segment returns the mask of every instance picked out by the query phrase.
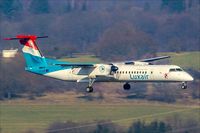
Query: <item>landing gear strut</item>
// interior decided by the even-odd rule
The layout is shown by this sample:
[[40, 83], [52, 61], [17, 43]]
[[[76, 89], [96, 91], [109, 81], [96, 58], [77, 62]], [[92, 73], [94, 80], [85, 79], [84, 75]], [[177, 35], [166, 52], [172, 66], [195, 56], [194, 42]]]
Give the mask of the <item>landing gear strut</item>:
[[131, 87], [129, 83], [125, 83], [123, 86], [124, 90], [130, 90]]
[[187, 89], [187, 83], [186, 82], [182, 82], [181, 89]]
[[93, 92], [93, 87], [92, 86], [95, 80], [95, 79], [90, 78], [89, 80], [89, 84], [87, 88], [86, 87], [86, 92], [90, 93]]

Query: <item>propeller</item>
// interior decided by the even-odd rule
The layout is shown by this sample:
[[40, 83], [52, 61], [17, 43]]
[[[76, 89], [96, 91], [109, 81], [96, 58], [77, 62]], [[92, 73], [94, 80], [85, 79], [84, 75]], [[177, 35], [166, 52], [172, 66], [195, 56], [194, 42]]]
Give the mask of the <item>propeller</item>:
[[111, 72], [116, 72], [118, 69], [118, 67], [113, 65], [111, 65]]

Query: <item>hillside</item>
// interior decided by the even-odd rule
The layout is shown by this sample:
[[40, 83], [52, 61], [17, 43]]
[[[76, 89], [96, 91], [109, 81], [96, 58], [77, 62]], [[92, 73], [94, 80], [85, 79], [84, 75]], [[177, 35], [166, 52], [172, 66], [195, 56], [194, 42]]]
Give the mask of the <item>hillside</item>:
[[157, 55], [168, 55], [172, 57], [168, 60], [171, 61], [168, 63], [172, 64], [177, 65], [186, 69], [193, 69], [199, 71], [200, 71], [200, 51], [197, 51], [193, 52], [181, 52], [177, 53], [173, 52], [157, 53]]
[[60, 59], [61, 61], [76, 62], [88, 62], [97, 63], [101, 63], [102, 62], [101, 59], [97, 58], [96, 56], [90, 55], [82, 55], [84, 56], [80, 56], [76, 58], [73, 58], [63, 57]]
[[[177, 65], [185, 69], [193, 69], [199, 71], [200, 71], [200, 51], [196, 51], [192, 52], [178, 52], [180, 53], [172, 52], [161, 52], [157, 53], [158, 56], [162, 56], [167, 55], [171, 57], [169, 60], [169, 64]], [[83, 55], [85, 56], [80, 56], [76, 58], [71, 58], [63, 57], [59, 60], [65, 61], [74, 62], [91, 62], [98, 63], [103, 62], [102, 60], [92, 55]]]
[[[125, 128], [129, 127], [133, 121], [141, 120], [150, 122], [154, 120], [160, 120], [167, 121], [172, 119], [176, 117], [180, 118], [185, 121], [192, 119], [198, 122], [199, 113], [199, 107], [195, 106], [190, 106], [174, 104], [168, 104], [140, 101], [142, 102], [122, 102], [98, 101], [100, 100], [88, 102], [77, 99], [75, 101], [71, 101], [78, 95], [72, 92], [62, 94], [48, 94], [44, 97], [38, 98], [35, 100], [30, 100], [22, 99], [10, 101], [1, 101], [1, 113], [2, 117], [0, 117], [1, 125], [1, 131], [7, 133], [25, 132], [29, 129], [35, 132], [39, 133], [43, 133], [48, 127], [52, 123], [57, 121], [64, 122], [69, 121], [78, 122], [82, 122], [85, 126], [88, 123], [93, 126], [97, 121], [102, 120], [108, 120]], [[82, 129], [85, 130], [85, 128], [83, 125]]]

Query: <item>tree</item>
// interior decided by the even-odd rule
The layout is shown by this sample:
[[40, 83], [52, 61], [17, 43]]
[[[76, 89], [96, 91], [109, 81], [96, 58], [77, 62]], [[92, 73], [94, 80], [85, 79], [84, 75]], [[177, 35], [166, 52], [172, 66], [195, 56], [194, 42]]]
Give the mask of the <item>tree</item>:
[[185, 11], [185, 0], [162, 0], [161, 5], [161, 10], [166, 10], [170, 12], [171, 13], [180, 13], [184, 11]]
[[170, 39], [168, 45], [169, 43], [168, 48], [171, 50], [169, 51], [176, 52], [180, 52], [182, 50], [181, 43], [182, 43], [180, 39], [177, 37], [178, 38], [174, 38]]
[[99, 121], [96, 127], [96, 128], [93, 133], [115, 133], [122, 132], [122, 131], [119, 126], [114, 124], [110, 121]]
[[38, 14], [49, 13], [49, 5], [48, 0], [32, 0], [29, 6], [30, 12], [34, 14]]
[[172, 86], [167, 85], [167, 87], [165, 84], [161, 84], [157, 83], [158, 84], [154, 84], [154, 87], [155, 89], [153, 93], [147, 96], [147, 99], [150, 100], [163, 102], [172, 103], [176, 102], [176, 99], [180, 97], [176, 92], [175, 94], [175, 91], [174, 86], [170, 85]]
[[[196, 115], [193, 115], [185, 114], [185, 118], [181, 117], [183, 116], [178, 113], [173, 114], [175, 115], [169, 116], [168, 116], [166, 120], [168, 124], [169, 122], [171, 126], [172, 125], [174, 126], [172, 127], [168, 126], [170, 125], [165, 125], [167, 126], [167, 130], [169, 131], [176, 132], [191, 133], [189, 132], [195, 133], [199, 133], [199, 129], [200, 125], [199, 120], [199, 113], [196, 117]], [[182, 131], [178, 131], [182, 129], [183, 129]]]
[[9, 16], [12, 10], [13, 10], [13, 6], [12, 8], [14, 0], [1, 0], [0, 3], [0, 12], [7, 16]]
[[149, 2], [145, 2], [143, 9], [145, 11], [149, 11], [151, 8]]
[[81, 6], [81, 10], [83, 11], [87, 11], [87, 1], [86, 0], [84, 1], [83, 2]]
[[165, 133], [167, 130], [166, 124], [165, 123], [161, 121], [159, 124], [158, 131], [160, 133]]
[[138, 122], [133, 123], [131, 127], [129, 128], [128, 133], [144, 133], [142, 132], [143, 130], [144, 123], [141, 123], [141, 121], [136, 121]]
[[5, 18], [12, 19], [14, 17], [19, 17], [19, 14], [23, 11], [23, 7], [22, 3], [18, 0], [1, 0], [0, 3], [0, 13], [1, 13], [5, 16], [7, 17]]
[[161, 122], [155, 121], [157, 120], [150, 122], [152, 123], [146, 124], [145, 122], [141, 122], [140, 120], [138, 121], [133, 123], [131, 127], [129, 129], [128, 133], [165, 133], [171, 131], [171, 126], [166, 124], [165, 122], [159, 121]]
[[65, 13], [66, 12], [70, 12], [72, 9], [70, 2], [71, 1], [67, 1], [66, 6], [64, 8]]
[[[0, 62], [0, 71], [1, 69], [0, 80], [1, 84], [0, 85], [0, 98], [3, 99], [5, 97], [10, 99], [11, 98], [15, 96], [19, 92], [23, 92], [24, 90], [24, 88], [25, 84], [20, 81], [25, 79], [19, 78], [20, 76], [21, 78], [19, 71], [22, 69], [21, 65], [22, 67], [23, 62], [21, 58], [20, 59], [18, 54], [14, 59], [15, 60], [2, 58]], [[16, 70], [17, 68], [18, 72], [16, 74]], [[21, 63], [16, 63], [16, 62], [20, 62]], [[23, 74], [22, 72], [21, 74]]]
[[125, 21], [123, 22], [121, 22], [114, 25], [110, 28], [105, 31], [102, 36], [97, 43], [94, 49], [97, 53], [99, 55], [104, 59], [108, 59], [107, 60], [111, 59], [120, 60], [130, 58], [134, 58], [132, 57], [138, 58], [142, 58], [140, 57], [146, 54], [153, 54], [151, 53], [155, 52], [155, 46], [153, 40], [148, 35], [143, 32], [140, 32], [135, 29], [134, 28], [129, 22]]
[[[69, 121], [66, 122], [55, 122], [51, 124], [50, 125], [48, 129], [47, 128], [47, 132], [55, 131], [57, 133], [116, 133], [120, 132], [120, 133], [122, 132], [122, 128], [119, 126], [114, 124], [110, 121], [98, 121], [96, 125], [94, 124], [93, 123], [91, 127], [90, 124], [84, 123], [77, 123]], [[85, 125], [87, 126], [84, 126]]]

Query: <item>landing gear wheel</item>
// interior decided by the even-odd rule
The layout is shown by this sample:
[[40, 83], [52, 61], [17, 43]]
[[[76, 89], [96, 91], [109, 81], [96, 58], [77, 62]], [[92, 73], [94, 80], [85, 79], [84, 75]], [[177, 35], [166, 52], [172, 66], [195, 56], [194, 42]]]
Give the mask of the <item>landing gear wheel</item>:
[[86, 87], [86, 92], [90, 93], [93, 92], [93, 87], [92, 86], [95, 80], [94, 78], [90, 78], [89, 80], [89, 84], [87, 88]]
[[184, 81], [181, 86], [181, 89], [187, 89], [187, 85]]
[[123, 85], [124, 90], [130, 90], [131, 87], [130, 84], [126, 83]]
[[93, 92], [93, 87], [87, 87], [86, 90], [86, 92], [90, 93]]

